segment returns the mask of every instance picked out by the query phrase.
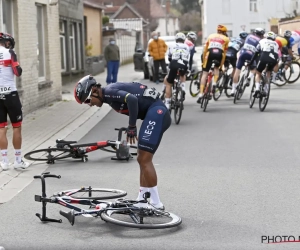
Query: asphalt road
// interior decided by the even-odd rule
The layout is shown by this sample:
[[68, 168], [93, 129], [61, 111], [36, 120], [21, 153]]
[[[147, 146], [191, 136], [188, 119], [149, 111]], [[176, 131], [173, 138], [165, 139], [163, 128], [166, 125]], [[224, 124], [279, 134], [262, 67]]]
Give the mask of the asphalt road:
[[[262, 242], [262, 236], [295, 236], [297, 241], [300, 234], [299, 223], [300, 200], [298, 196], [300, 176], [299, 162], [300, 86], [298, 82], [281, 88], [272, 87], [270, 100], [265, 112], [259, 112], [257, 102], [251, 110], [248, 106], [249, 88], [239, 103], [233, 105], [233, 100], [222, 96], [218, 102], [211, 101], [204, 114], [195, 100], [187, 94], [182, 120], [179, 125], [172, 124], [170, 128], [165, 134], [154, 158], [154, 162], [158, 175], [160, 196], [167, 210], [181, 216], [183, 221], [182, 225], [176, 228], [160, 230], [142, 230], [119, 227], [93, 218], [77, 218], [73, 228], [64, 217], [62, 223], [41, 223], [34, 214], [41, 211], [41, 204], [34, 201], [34, 194], [41, 194], [41, 185], [39, 180], [35, 180], [18, 195], [9, 202], [0, 206], [0, 244], [8, 250], [19, 249], [176, 249], [299, 249], [299, 243], [266, 244]], [[139, 167], [136, 161], [118, 162], [110, 160], [111, 154], [99, 150], [90, 154], [88, 163], [70, 161], [58, 162], [47, 169], [54, 174], [60, 174], [62, 179], [47, 179], [47, 195], [57, 191], [89, 185], [97, 187], [114, 188], [126, 190], [129, 198], [135, 199], [138, 192], [139, 182]], [[81, 142], [89, 142], [97, 140], [116, 139], [115, 127], [126, 126], [129, 118], [112, 111], [83, 138]], [[65, 208], [50, 203], [47, 207], [49, 217], [60, 218], [59, 210]], [[131, 72], [133, 79], [141, 79], [142, 74]], [[155, 87], [155, 84], [145, 80], [141, 81]], [[31, 167], [39, 168], [38, 163]]]

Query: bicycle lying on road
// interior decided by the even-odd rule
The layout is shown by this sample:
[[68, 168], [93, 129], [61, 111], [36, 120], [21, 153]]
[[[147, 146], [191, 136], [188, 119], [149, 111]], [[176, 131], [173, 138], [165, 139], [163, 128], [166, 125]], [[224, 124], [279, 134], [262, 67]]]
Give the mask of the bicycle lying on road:
[[117, 154], [115, 155], [117, 156], [110, 159], [115, 160], [129, 160], [132, 156], [137, 155], [137, 147], [133, 145], [129, 145], [126, 141], [122, 141], [122, 133], [127, 130], [124, 127], [119, 129], [117, 128], [114, 130], [118, 130], [118, 141], [112, 140], [102, 141], [91, 143], [77, 144], [77, 141], [72, 141], [56, 140], [56, 147], [50, 147], [46, 149], [40, 149], [29, 152], [24, 155], [27, 160], [36, 161], [44, 161], [48, 164], [54, 164], [56, 160], [60, 160], [68, 158], [80, 159], [84, 162], [88, 161], [87, 153], [94, 151], [99, 149], [104, 151]]
[[[125, 191], [114, 189], [109, 189], [86, 187], [59, 192], [49, 197], [46, 196], [46, 189], [45, 178], [51, 177], [60, 179], [61, 175], [54, 175], [47, 172], [40, 175], [34, 176], [34, 179], [41, 179], [42, 185], [42, 195], [35, 195], [35, 202], [42, 202], [42, 214], [36, 213], [36, 216], [43, 222], [56, 222], [61, 223], [62, 219], [52, 219], [47, 217], [46, 210], [47, 203], [53, 203], [61, 205], [72, 210], [68, 212], [60, 210], [60, 214], [66, 218], [67, 218], [71, 225], [74, 225], [76, 216], [93, 217], [99, 217], [103, 220], [117, 225], [134, 228], [147, 229], [161, 229], [174, 227], [180, 225], [182, 221], [181, 218], [174, 214], [153, 207], [148, 201], [151, 193], [147, 192], [144, 197], [144, 200], [140, 201], [130, 200], [122, 198], [127, 194]], [[147, 203], [146, 207], [137, 207], [137, 203]], [[120, 198], [113, 202], [103, 200], [106, 199], [112, 199], [114, 198]], [[84, 209], [78, 205], [90, 206], [88, 209]]]

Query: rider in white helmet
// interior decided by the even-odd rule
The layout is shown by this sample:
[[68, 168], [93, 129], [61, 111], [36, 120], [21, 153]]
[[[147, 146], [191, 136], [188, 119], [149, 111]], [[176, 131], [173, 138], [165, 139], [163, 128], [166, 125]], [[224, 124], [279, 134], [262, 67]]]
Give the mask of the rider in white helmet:
[[183, 92], [183, 98], [184, 100], [185, 92], [185, 86], [184, 77], [187, 71], [189, 62], [190, 52], [189, 46], [185, 44], [186, 37], [183, 33], [179, 32], [180, 33], [177, 33], [175, 37], [176, 43], [174, 46], [170, 46], [168, 52], [168, 58], [170, 62], [170, 70], [168, 74], [165, 78], [164, 81], [165, 86], [166, 84], [165, 95], [165, 103], [166, 107], [170, 110], [171, 95], [171, 88], [175, 78], [176, 78], [178, 69], [183, 69], [180, 73], [180, 79], [181, 85]]

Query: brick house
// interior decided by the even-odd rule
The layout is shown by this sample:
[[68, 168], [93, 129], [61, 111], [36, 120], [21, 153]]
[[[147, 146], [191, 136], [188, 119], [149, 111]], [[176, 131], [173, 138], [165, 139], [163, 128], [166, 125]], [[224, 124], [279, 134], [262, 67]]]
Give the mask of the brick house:
[[11, 33], [14, 37], [16, 42], [15, 50], [18, 56], [18, 60], [23, 70], [23, 74], [20, 78], [16, 78], [17, 85], [23, 106], [24, 114], [28, 113], [41, 107], [61, 99], [61, 86], [62, 82], [60, 73], [61, 69], [61, 64], [59, 40], [59, 24], [58, 26], [59, 14], [58, 5], [49, 6], [49, 0], [20, 0], [16, 1], [6, 0], [0, 0], [0, 31]]

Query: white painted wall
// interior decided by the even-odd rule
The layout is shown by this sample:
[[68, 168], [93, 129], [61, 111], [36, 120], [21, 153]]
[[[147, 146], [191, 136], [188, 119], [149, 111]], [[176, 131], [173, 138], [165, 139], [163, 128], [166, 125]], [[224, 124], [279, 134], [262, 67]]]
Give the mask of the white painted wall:
[[[241, 25], [245, 25], [245, 31], [250, 32], [250, 30], [259, 27], [269, 30], [269, 18], [280, 18], [285, 17], [289, 14], [292, 14], [292, 9], [297, 8], [300, 14], [300, 0], [257, 0], [257, 12], [250, 11], [250, 0], [203, 0], [203, 40], [204, 42], [209, 34], [216, 32], [216, 28], [218, 24], [223, 24], [227, 26], [228, 30], [232, 30], [232, 36], [237, 36], [242, 29]], [[202, 0], [199, 0], [200, 4]]]
[[167, 35], [166, 28], [166, 19], [164, 18], [159, 18], [158, 21], [159, 24], [156, 30], [156, 31], [161, 33], [160, 34], [161, 36], [174, 35], [175, 35], [178, 30], [179, 32], [179, 22], [178, 18], [169, 18], [167, 23], [167, 27], [168, 33]]

